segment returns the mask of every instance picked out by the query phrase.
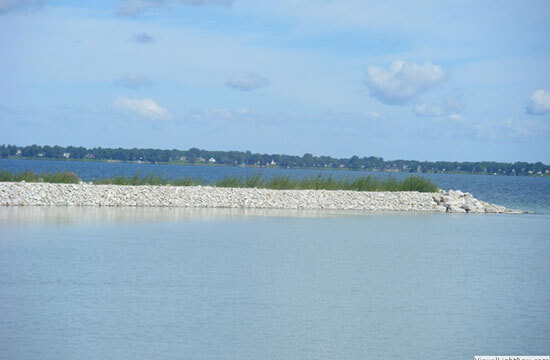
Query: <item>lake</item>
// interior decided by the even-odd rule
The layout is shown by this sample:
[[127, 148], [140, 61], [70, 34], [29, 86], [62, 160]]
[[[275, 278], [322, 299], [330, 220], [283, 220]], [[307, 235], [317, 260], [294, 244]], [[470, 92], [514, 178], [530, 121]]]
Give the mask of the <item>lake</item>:
[[[550, 213], [548, 209], [548, 178], [537, 178], [428, 174], [440, 185], [467, 190], [480, 197], [494, 197], [504, 204], [523, 204], [537, 213], [529, 215], [383, 213], [214, 209], [0, 207], [0, 359], [358, 359], [383, 358], [406, 359], [472, 359], [475, 354], [550, 354]], [[86, 166], [102, 169], [103, 176], [119, 175], [114, 168], [133, 164], [6, 161], [0, 162], [0, 168], [32, 166], [35, 171], [73, 170], [84, 177]], [[268, 176], [277, 170], [294, 175], [296, 170], [207, 167], [181, 167], [169, 165], [167, 172], [200, 172], [211, 173], [260, 171]], [[362, 172], [335, 172], [339, 176], [354, 176]], [[151, 165], [157, 174], [162, 165]]]

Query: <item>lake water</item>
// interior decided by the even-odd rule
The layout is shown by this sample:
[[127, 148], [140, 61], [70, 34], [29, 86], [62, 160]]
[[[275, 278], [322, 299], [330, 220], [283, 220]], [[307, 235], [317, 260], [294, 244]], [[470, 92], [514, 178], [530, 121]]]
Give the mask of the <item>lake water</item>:
[[[0, 359], [362, 359], [381, 358], [404, 359], [472, 359], [475, 354], [550, 354], [550, 213], [548, 209], [548, 178], [532, 178], [435, 174], [445, 185], [495, 197], [502, 203], [522, 203], [538, 212], [531, 215], [421, 214], [217, 209], [94, 208], [0, 207]], [[71, 162], [3, 162], [0, 167], [50, 163], [43, 171], [56, 171], [58, 163], [72, 167]], [[216, 167], [186, 167], [185, 171], [250, 171], [255, 169]], [[129, 164], [90, 163], [107, 175], [111, 165], [123, 167]], [[89, 163], [72, 163], [81, 168], [81, 177]], [[168, 171], [183, 171], [171, 164]]]

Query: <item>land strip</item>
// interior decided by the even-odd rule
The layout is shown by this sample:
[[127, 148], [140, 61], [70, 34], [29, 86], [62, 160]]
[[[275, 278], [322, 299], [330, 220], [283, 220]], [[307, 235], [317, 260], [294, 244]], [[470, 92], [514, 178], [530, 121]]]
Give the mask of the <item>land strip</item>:
[[72, 184], [11, 182], [0, 182], [0, 206], [98, 206], [121, 207], [169, 207], [279, 209], [338, 210], [433, 212], [466, 213], [523, 213], [522, 211], [510, 209], [478, 200], [470, 194], [459, 191], [434, 192], [398, 191], [391, 192], [379, 191], [374, 192], [343, 190], [281, 190], [250, 188], [215, 187], [209, 186], [102, 185], [84, 183]]

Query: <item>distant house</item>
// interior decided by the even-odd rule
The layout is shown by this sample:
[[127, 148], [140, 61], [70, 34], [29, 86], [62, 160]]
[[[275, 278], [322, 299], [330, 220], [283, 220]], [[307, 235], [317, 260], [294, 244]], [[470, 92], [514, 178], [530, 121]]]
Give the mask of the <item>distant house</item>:
[[188, 159], [184, 156], [180, 156], [179, 160], [181, 161], [185, 161]]
[[274, 166], [275, 164], [276, 166], [276, 163], [273, 159], [270, 163], [270, 165]]
[[21, 156], [21, 150], [17, 150], [15, 156]]
[[85, 155], [85, 158], [88, 159], [93, 159], [95, 158], [94, 154], [90, 153], [89, 153]]
[[37, 156], [39, 157], [43, 157], [44, 155], [44, 153], [38, 153]]
[[205, 159], [202, 157], [198, 157], [197, 160], [199, 162], [205, 162]]
[[213, 163], [217, 162], [216, 161], [215, 158], [212, 157], [208, 159], [208, 162]]
[[66, 159], [70, 158], [70, 153], [67, 152], [62, 154], [63, 158], [67, 158]]

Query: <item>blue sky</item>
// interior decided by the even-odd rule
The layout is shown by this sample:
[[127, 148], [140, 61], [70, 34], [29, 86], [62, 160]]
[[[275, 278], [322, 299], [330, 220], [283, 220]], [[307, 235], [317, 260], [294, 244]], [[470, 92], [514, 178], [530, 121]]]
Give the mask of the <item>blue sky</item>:
[[343, 156], [381, 156], [388, 159], [445, 160], [550, 161], [550, 1], [396, 1], [380, 2], [357, 0], [98, 0], [94, 1], [0, 0], [0, 143], [100, 146], [106, 147], [201, 148], [216, 150], [250, 150], [254, 152]]

